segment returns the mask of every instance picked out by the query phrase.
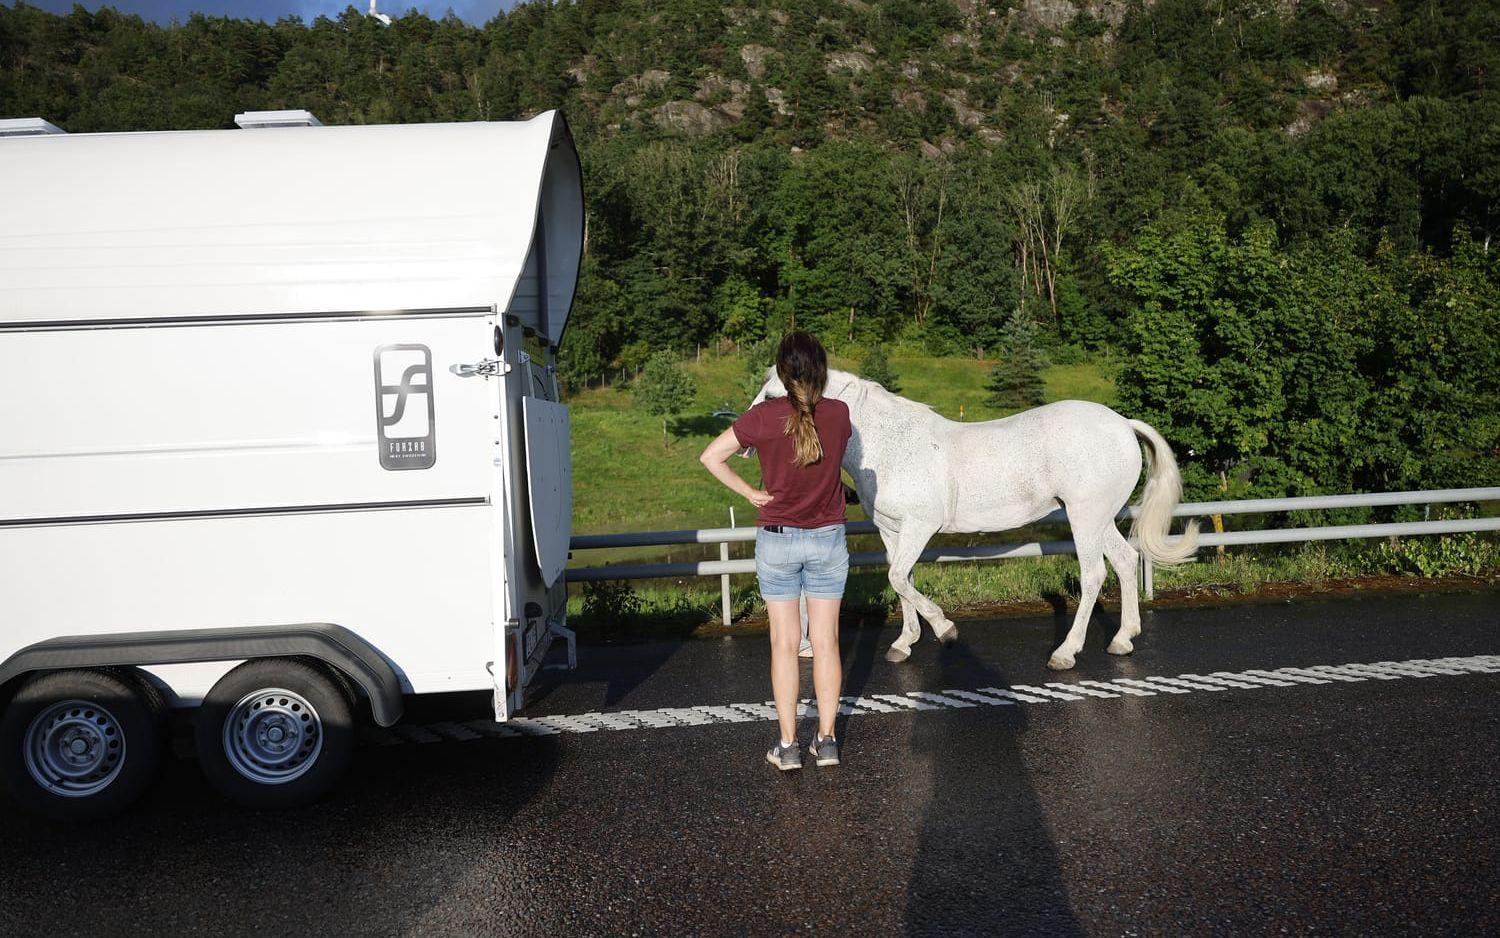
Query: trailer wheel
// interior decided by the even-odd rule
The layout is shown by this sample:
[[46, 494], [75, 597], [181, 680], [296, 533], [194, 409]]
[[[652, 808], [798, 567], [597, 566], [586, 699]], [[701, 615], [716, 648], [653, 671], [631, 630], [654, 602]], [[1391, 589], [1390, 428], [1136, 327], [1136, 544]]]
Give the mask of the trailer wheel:
[[87, 670], [68, 670], [42, 673], [24, 685], [11, 702], [0, 724], [0, 770], [15, 799], [31, 810], [59, 820], [90, 820], [116, 815], [136, 800], [150, 785], [158, 767], [162, 745], [164, 704], [154, 688], [116, 672]]
[[336, 680], [317, 667], [292, 659], [257, 659], [238, 666], [223, 677], [208, 693], [197, 715], [195, 731], [198, 757], [207, 779], [229, 799], [247, 807], [290, 807], [314, 801], [336, 783], [350, 762], [354, 741], [352, 702]]

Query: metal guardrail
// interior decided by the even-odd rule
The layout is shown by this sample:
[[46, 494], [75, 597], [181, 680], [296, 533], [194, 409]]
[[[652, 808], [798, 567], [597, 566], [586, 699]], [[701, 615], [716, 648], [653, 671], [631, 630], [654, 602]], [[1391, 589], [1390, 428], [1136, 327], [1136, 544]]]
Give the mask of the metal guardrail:
[[[1500, 501], [1500, 487], [1180, 503], [1173, 517], [1248, 514], [1362, 507], [1408, 506], [1468, 502]], [[1500, 531], [1500, 517], [1291, 528], [1199, 534], [1200, 547], [1229, 546], [1457, 533]], [[722, 576], [726, 592], [728, 575], [754, 573], [754, 558], [665, 563], [639, 563], [569, 568], [566, 577], [575, 582], [697, 576]], [[574, 550], [691, 544], [722, 544], [754, 541], [755, 527], [743, 527], [573, 536], [569, 547]], [[1072, 540], [928, 548], [918, 562], [968, 562], [1075, 553]], [[850, 555], [851, 567], [886, 564], [884, 550]], [[872, 522], [849, 522], [846, 532], [851, 535], [877, 533]], [[1144, 590], [1148, 599], [1154, 594], [1151, 564], [1145, 563]], [[1067, 516], [1060, 508], [1034, 523], [1064, 522]], [[1132, 507], [1119, 513], [1119, 520], [1131, 519], [1137, 511]]]

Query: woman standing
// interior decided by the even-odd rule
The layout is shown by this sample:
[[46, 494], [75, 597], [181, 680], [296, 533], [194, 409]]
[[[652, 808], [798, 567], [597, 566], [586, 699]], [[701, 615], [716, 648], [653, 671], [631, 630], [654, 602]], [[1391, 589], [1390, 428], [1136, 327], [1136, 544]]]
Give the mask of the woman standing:
[[[827, 376], [826, 352], [815, 337], [794, 330], [781, 341], [775, 366], [787, 396], [767, 399], [749, 409], [705, 449], [700, 460], [716, 478], [758, 507], [755, 556], [758, 581], [770, 618], [772, 686], [780, 725], [780, 741], [767, 752], [767, 760], [782, 770], [801, 768], [802, 760], [796, 734], [801, 626], [798, 594], [806, 594], [819, 728], [809, 748], [818, 765], [838, 765], [840, 754], [833, 727], [839, 704], [841, 669], [838, 641], [838, 614], [849, 567], [844, 527], [846, 507], [839, 469], [851, 431], [848, 407], [840, 400], [822, 398]], [[756, 491], [726, 464], [731, 455], [742, 448], [756, 449], [764, 487]]]

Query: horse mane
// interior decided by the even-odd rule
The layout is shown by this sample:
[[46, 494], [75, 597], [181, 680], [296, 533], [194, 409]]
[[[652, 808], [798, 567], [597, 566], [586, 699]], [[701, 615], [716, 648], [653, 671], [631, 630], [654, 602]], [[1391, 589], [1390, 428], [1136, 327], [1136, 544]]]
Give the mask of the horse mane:
[[830, 377], [837, 376], [847, 379], [849, 384], [858, 388], [858, 399], [870, 396], [874, 396], [879, 399], [896, 403], [905, 407], [924, 410], [933, 413], [937, 413], [932, 405], [910, 399], [890, 391], [878, 383], [847, 372], [829, 369]]

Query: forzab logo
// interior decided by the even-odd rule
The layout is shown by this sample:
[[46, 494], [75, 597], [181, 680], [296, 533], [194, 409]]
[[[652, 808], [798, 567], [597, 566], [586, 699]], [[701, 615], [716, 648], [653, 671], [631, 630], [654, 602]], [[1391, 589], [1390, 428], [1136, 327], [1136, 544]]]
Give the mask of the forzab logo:
[[428, 346], [417, 344], [398, 344], [378, 347], [375, 354], [375, 375], [378, 435], [381, 465], [388, 470], [412, 470], [432, 468], [436, 457], [431, 354]]

